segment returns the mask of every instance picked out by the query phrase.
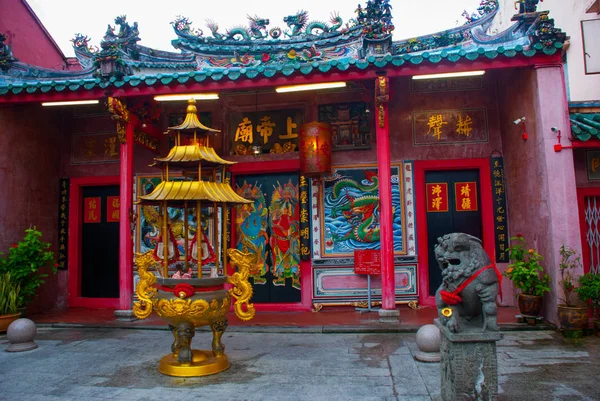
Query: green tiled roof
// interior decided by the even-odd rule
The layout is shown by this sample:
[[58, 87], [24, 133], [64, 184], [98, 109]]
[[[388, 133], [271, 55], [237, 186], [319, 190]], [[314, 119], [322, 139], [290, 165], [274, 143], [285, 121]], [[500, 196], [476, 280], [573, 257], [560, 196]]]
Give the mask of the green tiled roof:
[[[486, 34], [498, 9], [498, 0], [482, 0], [478, 16], [471, 17], [465, 25], [429, 35], [393, 42], [389, 0], [375, 0], [367, 2], [367, 13], [359, 7], [357, 19], [344, 28], [338, 16], [331, 20], [337, 24], [331, 26], [318, 22], [307, 23], [307, 12], [300, 12], [295, 16], [286, 17], [292, 33], [275, 28], [269, 31], [270, 39], [265, 37], [267, 20], [250, 18], [256, 25], [250, 30], [235, 28], [222, 35], [215, 24], [211, 25], [212, 37], [206, 37], [191, 28], [189, 19], [180, 18], [173, 23], [180, 44], [187, 51], [175, 53], [148, 48], [137, 44], [139, 40], [137, 22], [130, 26], [123, 15], [114, 20], [120, 26], [118, 35], [110, 25], [101, 44], [102, 50], [93, 51], [86, 36], [78, 34], [73, 41], [76, 54], [85, 70], [76, 72], [47, 70], [0, 57], [0, 95], [11, 95], [90, 90], [94, 89], [143, 87], [211, 81], [232, 81], [270, 78], [373, 69], [415, 68], [415, 73], [419, 65], [427, 65], [501, 59], [555, 54], [562, 48], [566, 35], [555, 26], [547, 11], [519, 14], [512, 18], [515, 24], [501, 33]], [[369, 11], [369, 7], [380, 7], [379, 13]], [[295, 26], [289, 21], [294, 18], [298, 21]], [[378, 20], [371, 15], [383, 15]], [[319, 27], [323, 32], [317, 35]]]
[[586, 141], [593, 138], [596, 139], [600, 139], [600, 113], [573, 113], [570, 115], [571, 129], [573, 137], [582, 141]]
[[555, 42], [553, 46], [547, 47], [537, 44], [531, 49], [524, 49], [522, 45], [506, 49], [501, 46], [494, 50], [488, 50], [481, 48], [471, 51], [462, 49], [455, 51], [444, 51], [437, 53], [431, 53], [427, 52], [401, 55], [370, 56], [365, 59], [347, 59], [298, 63], [278, 64], [271, 66], [260, 65], [253, 67], [208, 68], [200, 71], [165, 73], [126, 76], [119, 80], [113, 76], [106, 80], [99, 78], [85, 78], [73, 80], [53, 80], [23, 81], [18, 83], [0, 82], [0, 95], [25, 93], [73, 91], [84, 89], [115, 87], [136, 87], [142, 85], [150, 86], [157, 85], [167, 85], [173, 83], [185, 83], [189, 81], [202, 82], [206, 80], [218, 81], [227, 80], [235, 81], [241, 78], [251, 79], [264, 77], [269, 78], [276, 76], [308, 75], [314, 72], [327, 72], [346, 71], [350, 69], [355, 69], [363, 70], [372, 67], [382, 68], [387, 67], [399, 67], [405, 65], [436, 64], [445, 60], [456, 63], [462, 59], [473, 61], [479, 59], [487, 59], [491, 60], [501, 57], [511, 58], [521, 55], [528, 57], [532, 57], [537, 54], [553, 55], [564, 46], [559, 42]]

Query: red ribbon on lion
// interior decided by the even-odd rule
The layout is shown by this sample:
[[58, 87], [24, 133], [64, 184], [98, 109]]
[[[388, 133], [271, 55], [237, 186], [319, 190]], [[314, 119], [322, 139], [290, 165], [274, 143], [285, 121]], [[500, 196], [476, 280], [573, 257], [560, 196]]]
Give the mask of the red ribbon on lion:
[[474, 274], [466, 280], [458, 287], [454, 291], [450, 292], [443, 290], [440, 291], [440, 295], [442, 299], [446, 304], [451, 305], [455, 305], [462, 302], [462, 298], [459, 294], [479, 275], [484, 271], [488, 270], [493, 268], [498, 278], [498, 282], [500, 299], [502, 299], [502, 292], [501, 287], [502, 277], [500, 273], [497, 269], [495, 265], [490, 265], [479, 270]]

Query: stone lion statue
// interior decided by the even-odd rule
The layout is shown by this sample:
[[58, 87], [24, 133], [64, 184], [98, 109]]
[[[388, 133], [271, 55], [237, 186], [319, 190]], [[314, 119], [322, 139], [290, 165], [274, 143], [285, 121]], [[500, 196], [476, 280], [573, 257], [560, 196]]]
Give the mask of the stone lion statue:
[[442, 283], [435, 296], [440, 322], [452, 332], [456, 333], [460, 331], [498, 331], [496, 298], [498, 294], [501, 276], [484, 250], [479, 239], [470, 235], [462, 233], [451, 233], [439, 238], [434, 250], [436, 259], [442, 271]]

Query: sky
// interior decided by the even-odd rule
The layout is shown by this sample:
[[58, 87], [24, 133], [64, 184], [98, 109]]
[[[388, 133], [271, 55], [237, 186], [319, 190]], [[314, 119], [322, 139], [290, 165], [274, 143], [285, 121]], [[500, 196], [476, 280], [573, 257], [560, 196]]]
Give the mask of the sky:
[[[217, 22], [220, 28], [219, 32], [223, 33], [229, 28], [248, 25], [247, 15], [257, 16], [270, 19], [269, 28], [278, 27], [285, 31], [287, 26], [283, 21], [284, 16], [295, 14], [299, 9], [308, 11], [309, 21], [328, 21], [331, 12], [338, 12], [344, 21], [354, 17], [354, 12], [359, 1], [341, 0], [303, 0], [296, 2], [276, 0], [251, 2], [247, 0], [226, 0], [218, 1], [196, 0], [171, 0], [165, 1], [147, 0], [41, 0], [27, 0], [42, 22], [67, 57], [74, 56], [71, 40], [76, 33], [82, 33], [91, 39], [90, 44], [98, 46], [109, 24], [114, 26], [114, 18], [119, 15], [126, 15], [129, 23], [138, 22], [141, 40], [139, 44], [153, 48], [178, 52], [170, 43], [176, 36], [170, 24], [178, 15], [188, 17], [193, 23], [193, 27], [202, 29], [207, 37], [211, 31], [204, 25], [207, 18]], [[461, 25], [466, 21], [461, 15], [464, 9], [474, 13], [481, 0], [391, 0], [395, 29], [393, 37], [396, 40], [433, 33]], [[360, 2], [364, 6], [366, 2]]]

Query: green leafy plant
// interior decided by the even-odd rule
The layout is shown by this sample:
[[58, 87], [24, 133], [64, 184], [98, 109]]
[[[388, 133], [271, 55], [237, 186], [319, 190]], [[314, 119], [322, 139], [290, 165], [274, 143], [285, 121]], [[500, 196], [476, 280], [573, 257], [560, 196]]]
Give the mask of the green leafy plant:
[[566, 306], [571, 307], [576, 306], [577, 301], [573, 298], [575, 287], [575, 280], [574, 271], [582, 266], [581, 263], [581, 258], [574, 249], [568, 246], [562, 245], [559, 252], [561, 259], [559, 263], [559, 268], [561, 276], [560, 284], [562, 288], [564, 296], [563, 300]]
[[578, 295], [581, 300], [585, 302], [590, 301], [596, 318], [600, 318], [599, 314], [600, 312], [600, 274], [589, 272], [579, 277], [579, 286], [574, 290]]
[[[52, 272], [56, 274], [56, 269], [57, 265], [52, 263], [55, 260], [53, 251], [49, 251], [51, 244], [41, 241], [42, 233], [35, 228], [35, 225], [25, 230], [25, 235], [22, 241], [17, 244], [13, 244], [5, 257], [0, 258], [0, 274], [10, 273], [13, 281], [20, 285], [20, 292], [18, 296], [18, 307], [23, 307], [35, 297], [37, 290], [45, 281], [47, 274], [38, 272], [42, 268], [48, 266], [52, 266]], [[0, 256], [5, 255], [0, 252]]]
[[10, 273], [5, 273], [0, 276], [0, 315], [12, 315], [18, 313], [18, 299], [20, 292], [20, 288], [19, 284], [14, 282], [12, 278]]
[[545, 292], [549, 292], [550, 277], [545, 273], [543, 268], [540, 263], [544, 258], [532, 248], [527, 249], [525, 240], [522, 235], [518, 234], [514, 237], [511, 237], [511, 241], [516, 243], [508, 248], [510, 264], [503, 275], [509, 278], [514, 284], [523, 294], [528, 295], [542, 296]]

